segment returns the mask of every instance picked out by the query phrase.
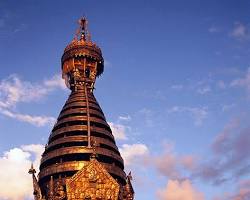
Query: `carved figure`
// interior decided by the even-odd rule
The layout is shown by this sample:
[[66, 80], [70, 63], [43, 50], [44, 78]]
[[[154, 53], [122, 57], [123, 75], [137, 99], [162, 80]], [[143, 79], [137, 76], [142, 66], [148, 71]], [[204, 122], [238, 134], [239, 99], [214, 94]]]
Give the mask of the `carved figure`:
[[57, 200], [64, 200], [66, 197], [66, 195], [64, 187], [58, 180], [56, 183], [56, 185], [54, 193], [54, 199]]

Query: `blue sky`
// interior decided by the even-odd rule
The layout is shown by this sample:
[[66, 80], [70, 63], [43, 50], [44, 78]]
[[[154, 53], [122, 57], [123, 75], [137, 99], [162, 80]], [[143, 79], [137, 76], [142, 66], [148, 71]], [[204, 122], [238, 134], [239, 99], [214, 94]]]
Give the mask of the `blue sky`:
[[[26, 173], [31, 161], [38, 165], [40, 152], [46, 142], [52, 126], [69, 94], [60, 78], [60, 61], [64, 48], [72, 39], [77, 27], [77, 19], [83, 15], [87, 16], [92, 39], [101, 47], [105, 61], [105, 71], [96, 84], [95, 94], [117, 139], [117, 143], [125, 160], [127, 171], [132, 170], [134, 177], [133, 183], [136, 191], [136, 199], [141, 200], [153, 199], [174, 200], [184, 199], [189, 200], [236, 200], [250, 199], [250, 166], [250, 126], [249, 122], [250, 112], [249, 102], [250, 98], [250, 13], [250, 2], [244, 0], [198, 1], [145, 1], [99, 1], [95, 0], [73, 1], [37, 1], [33, 0], [15, 1], [2, 1], [0, 3], [0, 100], [0, 158], [0, 187], [6, 190], [0, 192], [0, 199], [29, 199], [31, 178]], [[16, 181], [17, 177], [24, 182], [18, 185]], [[7, 188], [5, 184], [7, 180], [11, 183]], [[18, 171], [15, 166], [20, 166]], [[14, 187], [16, 192], [12, 193]]]

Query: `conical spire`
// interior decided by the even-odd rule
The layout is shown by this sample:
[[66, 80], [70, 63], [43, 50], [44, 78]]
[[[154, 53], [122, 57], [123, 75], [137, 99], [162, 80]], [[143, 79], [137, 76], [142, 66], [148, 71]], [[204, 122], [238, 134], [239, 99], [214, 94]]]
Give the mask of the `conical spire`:
[[[79, 36], [65, 48], [62, 58], [62, 74], [65, 81], [71, 92], [58, 117], [57, 121], [52, 130], [40, 163], [40, 170], [38, 183], [42, 196], [47, 200], [53, 199], [58, 200], [84, 199], [88, 198], [95, 199], [118, 199], [118, 195], [123, 196], [124, 187], [128, 184], [124, 170], [124, 163], [109, 126], [103, 113], [93, 93], [94, 85], [96, 78], [103, 72], [104, 66], [101, 50], [95, 44], [90, 41], [87, 25], [87, 21], [84, 17], [79, 20], [80, 24]], [[30, 172], [34, 175], [35, 172], [32, 165]]]

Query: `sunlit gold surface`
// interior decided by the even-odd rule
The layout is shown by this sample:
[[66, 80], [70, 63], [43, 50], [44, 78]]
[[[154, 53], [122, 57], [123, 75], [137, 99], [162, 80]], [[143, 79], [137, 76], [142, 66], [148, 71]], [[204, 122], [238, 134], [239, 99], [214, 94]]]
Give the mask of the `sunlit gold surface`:
[[116, 200], [118, 199], [119, 189], [119, 185], [109, 174], [101, 164], [94, 159], [92, 159], [89, 163], [80, 170], [71, 178], [66, 181], [67, 194], [68, 200], [89, 199], [87, 198], [93, 199], [112, 200]]
[[93, 93], [96, 78], [103, 73], [104, 65], [101, 49], [91, 41], [89, 33], [87, 29], [87, 20], [83, 18], [79, 20], [80, 26], [78, 33], [71, 43], [65, 49], [61, 60], [62, 64], [62, 76], [71, 92], [68, 99], [63, 107], [53, 128], [50, 135], [41, 159], [40, 168], [37, 180], [35, 176], [35, 170], [31, 167], [30, 172], [33, 178], [34, 194], [35, 200], [83, 200], [88, 199], [95, 200], [132, 200], [134, 197], [134, 192], [130, 180], [124, 171], [124, 164], [110, 127]]

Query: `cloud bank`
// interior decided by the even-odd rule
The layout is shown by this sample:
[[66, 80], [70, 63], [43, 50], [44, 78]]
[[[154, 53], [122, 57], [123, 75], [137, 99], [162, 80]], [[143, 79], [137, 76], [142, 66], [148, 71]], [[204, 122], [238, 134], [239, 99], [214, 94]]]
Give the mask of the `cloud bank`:
[[43, 145], [37, 144], [33, 144], [29, 145], [24, 145], [20, 147], [13, 148], [3, 153], [3, 154], [0, 158], [0, 175], [1, 179], [0, 180], [0, 200], [22, 200], [26, 198], [32, 198], [32, 179], [28, 172], [32, 161], [34, 164], [34, 166], [37, 170], [40, 161], [41, 155], [44, 149]]
[[161, 189], [157, 191], [157, 199], [162, 200], [204, 200], [204, 195], [200, 192], [195, 189], [189, 180], [177, 181], [179, 180], [169, 180], [165, 188]]

